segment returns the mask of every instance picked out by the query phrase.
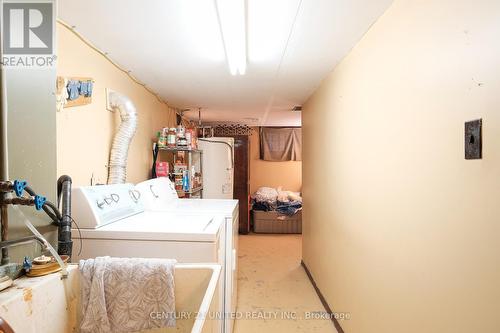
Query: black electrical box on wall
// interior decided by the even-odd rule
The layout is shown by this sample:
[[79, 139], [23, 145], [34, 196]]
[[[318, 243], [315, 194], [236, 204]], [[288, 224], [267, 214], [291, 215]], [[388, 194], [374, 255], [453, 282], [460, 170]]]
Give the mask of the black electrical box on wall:
[[470, 121], [465, 123], [465, 136], [464, 134], [465, 142], [465, 159], [482, 159], [482, 119]]

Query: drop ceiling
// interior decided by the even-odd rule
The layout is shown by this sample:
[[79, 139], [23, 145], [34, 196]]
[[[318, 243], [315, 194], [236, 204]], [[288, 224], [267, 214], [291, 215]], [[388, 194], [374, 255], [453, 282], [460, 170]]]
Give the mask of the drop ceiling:
[[197, 119], [200, 106], [203, 122], [224, 122], [266, 126], [301, 126], [301, 113], [290, 111], [294, 106], [303, 104], [322, 80], [349, 51], [390, 4], [393, 0], [247, 0], [247, 66], [246, 75], [234, 76], [230, 74], [226, 60], [214, 0], [63, 0], [58, 2], [58, 16], [109, 56], [160, 95], [172, 105], [181, 109], [190, 108], [185, 114], [188, 118]]

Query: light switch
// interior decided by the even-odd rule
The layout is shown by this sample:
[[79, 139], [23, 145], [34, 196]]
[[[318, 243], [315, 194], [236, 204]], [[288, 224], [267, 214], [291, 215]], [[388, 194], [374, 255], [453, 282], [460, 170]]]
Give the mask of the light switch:
[[482, 118], [477, 120], [469, 121], [465, 123], [465, 133], [464, 137], [465, 141], [465, 159], [482, 159]]

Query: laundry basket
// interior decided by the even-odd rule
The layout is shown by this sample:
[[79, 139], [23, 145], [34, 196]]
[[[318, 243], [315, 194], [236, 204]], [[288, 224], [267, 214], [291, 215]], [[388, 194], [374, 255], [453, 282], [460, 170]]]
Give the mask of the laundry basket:
[[298, 211], [297, 213], [292, 216], [288, 216], [280, 214], [274, 211], [265, 212], [263, 211], [252, 211], [253, 215], [254, 227], [254, 233], [265, 233], [288, 234], [302, 234], [302, 211]]

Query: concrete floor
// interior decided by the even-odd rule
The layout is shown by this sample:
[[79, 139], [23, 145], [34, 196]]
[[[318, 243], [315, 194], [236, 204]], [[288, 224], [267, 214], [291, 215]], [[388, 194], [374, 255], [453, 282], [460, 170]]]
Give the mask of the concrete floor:
[[240, 236], [239, 240], [238, 313], [243, 318], [236, 320], [234, 333], [251, 333], [262, 332], [277, 333], [281, 332], [292, 333], [299, 332], [338, 333], [330, 319], [306, 319], [307, 312], [324, 312], [325, 310], [300, 263], [302, 246], [300, 235], [253, 235]]

